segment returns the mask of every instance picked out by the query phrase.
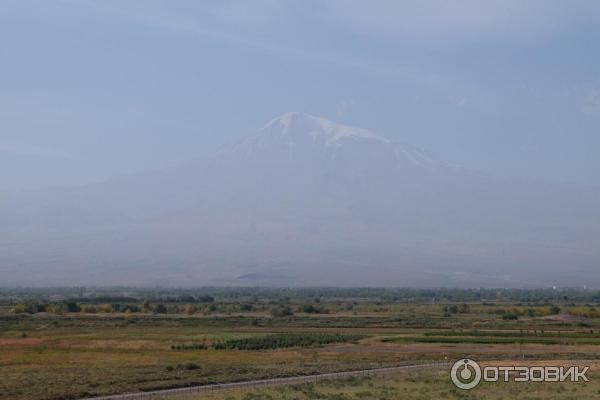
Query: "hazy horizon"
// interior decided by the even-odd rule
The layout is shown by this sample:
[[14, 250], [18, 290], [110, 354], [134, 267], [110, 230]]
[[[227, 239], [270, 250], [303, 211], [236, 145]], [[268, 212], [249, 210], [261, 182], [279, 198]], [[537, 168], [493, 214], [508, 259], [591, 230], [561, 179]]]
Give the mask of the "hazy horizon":
[[466, 1], [451, 5], [444, 2], [276, 1], [166, 2], [64, 0], [55, 2], [7, 1], [0, 6], [0, 263], [0, 285], [156, 285], [379, 286], [536, 287], [600, 285], [600, 157], [600, 55], [594, 47], [600, 37], [600, 4], [589, 1]]

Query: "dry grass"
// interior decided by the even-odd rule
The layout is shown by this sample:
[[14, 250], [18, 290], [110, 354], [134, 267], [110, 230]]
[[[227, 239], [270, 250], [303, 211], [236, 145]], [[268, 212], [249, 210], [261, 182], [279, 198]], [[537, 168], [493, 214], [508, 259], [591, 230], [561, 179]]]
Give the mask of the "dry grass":
[[422, 372], [375, 378], [354, 378], [342, 380], [255, 389], [236, 390], [198, 395], [180, 396], [169, 400], [328, 400], [429, 400], [452, 399], [475, 400], [511, 400], [516, 399], [539, 400], [568, 400], [597, 398], [600, 393], [600, 375], [589, 374], [590, 382], [586, 383], [519, 383], [515, 382], [503, 383], [481, 383], [477, 388], [467, 391], [457, 389], [450, 381], [447, 370], [439, 372]]
[[[468, 329], [501, 329], [508, 332], [517, 332], [521, 329], [572, 330], [589, 331], [589, 327], [565, 326], [566, 319], [524, 318], [518, 321], [503, 321], [500, 316], [481, 312], [443, 317], [441, 305], [364, 304], [357, 306], [357, 314], [302, 316], [293, 319], [267, 320], [260, 326], [251, 325], [252, 318], [208, 317], [195, 315], [191, 317], [102, 315], [82, 316], [62, 316], [38, 315], [0, 324], [0, 400], [48, 400], [69, 399], [92, 395], [157, 389], [300, 374], [380, 367], [418, 359], [453, 359], [469, 354], [481, 357], [517, 357], [523, 352], [532, 357], [568, 358], [578, 354], [600, 355], [600, 346], [591, 345], [491, 344], [457, 343], [385, 343], [383, 339], [422, 335], [429, 330]], [[267, 395], [274, 399], [390, 399], [407, 398], [424, 399], [453, 398], [458, 395], [439, 378], [431, 377], [430, 385], [400, 377], [396, 379], [367, 380], [356, 385], [320, 384], [313, 388], [268, 389]], [[283, 349], [268, 351], [171, 351], [172, 344], [198, 343], [267, 334], [276, 332], [327, 332], [371, 335], [358, 343], [332, 344], [324, 347]], [[261, 399], [248, 391], [230, 399]], [[199, 369], [189, 370], [176, 368], [184, 363], [195, 363]], [[495, 394], [483, 391], [487, 399], [500, 399]], [[596, 332], [600, 325], [592, 320]], [[338, 393], [348, 397], [333, 397]], [[325, 397], [308, 397], [319, 394]]]

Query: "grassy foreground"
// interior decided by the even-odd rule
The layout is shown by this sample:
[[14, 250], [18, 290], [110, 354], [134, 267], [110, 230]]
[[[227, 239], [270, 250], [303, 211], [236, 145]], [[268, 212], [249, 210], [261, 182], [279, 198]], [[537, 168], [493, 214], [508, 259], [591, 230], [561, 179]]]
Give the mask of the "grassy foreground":
[[455, 388], [450, 381], [446, 370], [435, 372], [422, 372], [377, 378], [352, 378], [340, 380], [257, 389], [242, 390], [208, 394], [177, 397], [182, 400], [330, 400], [386, 400], [465, 399], [479, 400], [528, 399], [532, 400], [587, 399], [598, 398], [600, 394], [600, 376], [589, 374], [590, 382], [584, 383], [514, 383], [481, 383], [477, 388], [467, 391]]
[[[203, 289], [188, 293], [175, 290], [164, 293], [117, 288], [113, 289], [47, 289], [0, 292], [0, 400], [75, 400], [85, 397], [242, 381], [396, 366], [420, 361], [453, 360], [468, 356], [476, 360], [498, 360], [525, 359], [529, 362], [548, 360], [600, 359], [600, 294], [594, 292], [546, 291], [489, 292], [445, 290], [421, 292], [407, 289], [307, 289], [298, 290], [252, 289]], [[395, 379], [377, 379], [281, 388], [272, 388], [259, 393], [260, 397], [245, 393], [228, 393], [214, 398], [278, 399], [289, 392], [292, 399], [385, 399], [412, 398], [433, 399], [471, 395], [453, 389], [445, 377], [435, 378], [428, 384], [399, 377]], [[561, 394], [556, 385], [539, 388], [549, 396]], [[581, 395], [574, 398], [587, 398], [598, 395], [600, 387]], [[485, 392], [481, 393], [494, 399], [497, 391]], [[516, 390], [523, 390], [524, 385], [517, 385]]]

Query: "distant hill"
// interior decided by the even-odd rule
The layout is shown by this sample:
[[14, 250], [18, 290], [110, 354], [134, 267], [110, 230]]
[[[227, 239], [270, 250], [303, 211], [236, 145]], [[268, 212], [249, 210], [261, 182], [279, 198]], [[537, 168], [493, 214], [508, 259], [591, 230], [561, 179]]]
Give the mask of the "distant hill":
[[268, 123], [254, 135], [207, 160], [164, 171], [127, 176], [99, 184], [5, 196], [0, 200], [0, 271], [4, 285], [40, 285], [107, 284], [182, 286], [202, 285], [471, 286], [505, 286], [600, 285], [600, 189], [590, 187], [484, 176], [434, 159], [421, 150], [383, 138], [365, 129], [347, 126], [305, 114], [289, 112]]

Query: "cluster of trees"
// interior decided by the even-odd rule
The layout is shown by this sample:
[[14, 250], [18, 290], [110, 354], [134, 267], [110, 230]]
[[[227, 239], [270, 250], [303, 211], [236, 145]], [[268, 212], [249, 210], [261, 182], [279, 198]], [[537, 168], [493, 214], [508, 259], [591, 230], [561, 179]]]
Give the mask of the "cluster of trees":
[[[288, 305], [284, 304], [280, 304], [270, 309], [270, 314], [274, 317], [279, 318], [286, 317], [294, 315], [294, 310]], [[303, 304], [297, 307], [297, 311], [301, 313], [318, 314], [329, 314], [329, 310], [319, 305], [311, 304]]]
[[81, 312], [82, 308], [78, 304], [74, 302], [46, 303], [28, 302], [30, 303], [20, 303], [15, 305], [10, 311], [17, 314], [34, 314], [42, 312], [47, 312], [57, 314], [62, 314], [66, 312]]
[[318, 345], [323, 345], [331, 343], [348, 342], [362, 339], [365, 336], [357, 335], [320, 333], [311, 334], [289, 333], [283, 333], [279, 334], [275, 334], [259, 337], [255, 337], [240, 339], [232, 339], [221, 342], [215, 343], [210, 346], [204, 344], [182, 345], [178, 345], [171, 347], [175, 350], [204, 350], [210, 348], [217, 350], [228, 350], [232, 349], [243, 350], [264, 350], [281, 348], [300, 347], [308, 347]]
[[75, 302], [58, 302], [56, 303], [20, 303], [14, 306], [11, 311], [17, 314], [34, 314], [44, 312], [60, 315], [67, 313], [101, 313], [124, 312], [141, 312], [141, 308], [135, 305], [105, 304], [79, 304]]
[[465, 314], [470, 313], [470, 306], [467, 304], [463, 304], [456, 305], [458, 304], [452, 304], [444, 307], [443, 310], [446, 315], [453, 314]]
[[282, 305], [274, 307], [270, 310], [270, 312], [273, 317], [280, 318], [294, 315], [294, 313], [292, 309], [288, 306]]
[[265, 336], [240, 339], [232, 339], [210, 345], [204, 343], [184, 344], [172, 345], [171, 349], [176, 351], [195, 350], [206, 350], [210, 349], [219, 350], [229, 350], [233, 349], [242, 350], [264, 350], [281, 348], [300, 347], [306, 347], [359, 340], [365, 337], [360, 335], [318, 333], [312, 334], [288, 333], [282, 333]]
[[102, 304], [81, 304], [74, 302], [57, 302], [55, 303], [20, 303], [15, 305], [11, 311], [17, 314], [34, 314], [44, 312], [60, 315], [67, 313], [85, 313], [89, 314], [121, 312], [126, 313], [157, 313], [162, 314], [187, 312], [191, 309], [195, 312], [196, 308], [190, 304], [183, 307], [175, 306], [168, 307], [161, 303], [154, 305], [147, 303], [141, 305], [133, 304], [118, 304], [120, 303], [110, 304], [106, 303]]
[[537, 307], [526, 307], [496, 308], [489, 310], [489, 313], [501, 315], [504, 320], [517, 320], [520, 316], [535, 317], [540, 317], [560, 314], [562, 310], [560, 306], [554, 305], [547, 305], [549, 306]]
[[216, 300], [213, 296], [207, 295], [200, 295], [196, 296], [190, 295], [182, 295], [178, 296], [152, 296], [147, 298], [150, 302], [171, 303], [212, 303]]
[[529, 317], [533, 317], [551, 315], [556, 315], [561, 313], [561, 307], [554, 305], [550, 305], [547, 311], [543, 311], [537, 310], [533, 308], [527, 308], [524, 312], [518, 309], [514, 309], [511, 311], [502, 313], [502, 318], [505, 320], [517, 320], [521, 316], [526, 315]]
[[19, 314], [33, 314], [45, 312], [60, 315], [67, 313], [85, 313], [89, 314], [121, 312], [124, 313], [145, 313], [168, 314], [180, 314], [184, 313], [190, 315], [198, 312], [202, 312], [206, 314], [217, 311], [217, 306], [212, 303], [199, 305], [189, 304], [170, 304], [166, 305], [162, 303], [154, 304], [148, 299], [141, 304], [101, 303], [79, 303], [71, 301], [44, 303], [40, 302], [29, 302], [16, 304], [11, 310], [12, 313]]
[[329, 314], [329, 310], [319, 305], [307, 304], [303, 304], [305, 305], [300, 306], [300, 312], [312, 314]]

